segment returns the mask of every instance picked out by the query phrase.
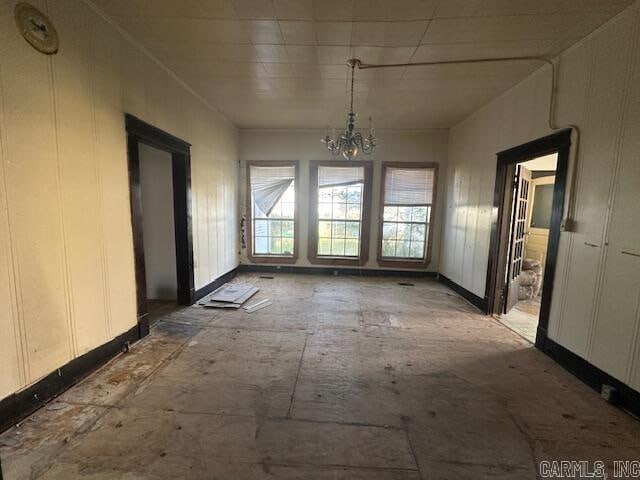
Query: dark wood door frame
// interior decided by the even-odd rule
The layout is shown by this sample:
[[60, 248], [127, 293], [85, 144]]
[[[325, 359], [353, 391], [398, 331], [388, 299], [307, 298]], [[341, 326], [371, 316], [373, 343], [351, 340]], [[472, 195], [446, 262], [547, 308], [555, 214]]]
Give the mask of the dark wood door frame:
[[134, 250], [138, 322], [141, 336], [147, 335], [149, 329], [146, 306], [146, 280], [142, 220], [143, 216], [140, 177], [139, 144], [142, 143], [170, 153], [172, 157], [172, 165], [176, 258], [177, 288], [177, 303], [181, 305], [192, 305], [195, 300], [191, 202], [190, 144], [151, 125], [146, 123], [134, 116], [126, 113], [125, 120], [127, 143], [131, 212]]
[[506, 265], [506, 256], [513, 191], [509, 181], [514, 177], [516, 164], [552, 153], [557, 153], [556, 177], [553, 195], [551, 219], [540, 312], [536, 338], [536, 347], [543, 349], [546, 340], [553, 287], [561, 229], [571, 140], [571, 130], [567, 129], [498, 153], [491, 236], [486, 283], [485, 301], [487, 306], [487, 314], [496, 314], [501, 312], [503, 297], [503, 288]]

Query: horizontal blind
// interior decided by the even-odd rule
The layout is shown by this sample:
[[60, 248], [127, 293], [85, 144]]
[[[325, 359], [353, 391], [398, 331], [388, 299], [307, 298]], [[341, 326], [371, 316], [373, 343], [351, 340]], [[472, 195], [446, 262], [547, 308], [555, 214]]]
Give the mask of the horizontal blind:
[[295, 166], [274, 167], [250, 166], [250, 182], [253, 199], [257, 207], [268, 217], [275, 206], [294, 180], [295, 178]]
[[387, 167], [385, 170], [385, 194], [384, 203], [387, 205], [430, 205], [433, 201], [434, 177], [435, 173], [433, 168], [403, 168]]
[[364, 167], [324, 167], [322, 166], [318, 168], [318, 183], [319, 187], [329, 187], [350, 185], [364, 182]]

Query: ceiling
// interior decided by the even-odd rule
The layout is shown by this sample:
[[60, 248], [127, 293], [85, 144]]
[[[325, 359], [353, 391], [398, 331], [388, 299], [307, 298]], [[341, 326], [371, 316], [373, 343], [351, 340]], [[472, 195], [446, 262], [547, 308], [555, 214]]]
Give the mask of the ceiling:
[[[311, 128], [332, 125], [339, 126], [344, 122], [347, 105], [347, 58], [358, 57], [365, 63], [399, 63], [486, 57], [555, 55], [583, 37], [630, 4], [634, 0], [93, 0], [97, 5], [239, 128]], [[507, 63], [416, 67], [356, 71], [356, 91], [355, 110], [362, 117], [373, 116], [377, 127], [403, 129], [449, 127], [541, 66], [536, 62]]]

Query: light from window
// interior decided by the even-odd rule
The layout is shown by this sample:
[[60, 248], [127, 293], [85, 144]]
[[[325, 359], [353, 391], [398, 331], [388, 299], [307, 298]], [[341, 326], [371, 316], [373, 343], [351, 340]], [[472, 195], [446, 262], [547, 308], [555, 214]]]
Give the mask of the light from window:
[[381, 254], [383, 258], [420, 260], [426, 257], [427, 242], [429, 235], [434, 179], [434, 170], [429, 168], [416, 168], [406, 169], [387, 167], [385, 171], [385, 195], [383, 211], [382, 239]]
[[295, 189], [294, 167], [251, 167], [252, 206], [251, 216], [252, 222], [253, 254], [259, 256], [275, 255], [282, 256], [293, 256], [294, 252]]
[[320, 167], [318, 174], [319, 178], [318, 203], [318, 249], [317, 254], [321, 256], [344, 257], [358, 257], [360, 252], [362, 205], [364, 182], [364, 168], [342, 167]]
[[405, 206], [385, 206], [383, 216], [383, 232], [382, 257], [412, 258], [419, 259], [424, 258], [426, 241], [429, 226], [427, 220], [430, 215], [430, 206], [425, 205], [409, 207]]

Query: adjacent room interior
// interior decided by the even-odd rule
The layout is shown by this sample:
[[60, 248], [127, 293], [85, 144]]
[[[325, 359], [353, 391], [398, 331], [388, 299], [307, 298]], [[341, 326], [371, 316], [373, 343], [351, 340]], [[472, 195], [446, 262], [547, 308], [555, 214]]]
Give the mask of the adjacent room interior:
[[4, 0], [0, 12], [0, 479], [365, 479], [370, 480], [596, 478], [632, 478], [640, 464], [640, 98], [640, 0], [37, 0]]
[[509, 236], [509, 245], [506, 252], [508, 259], [505, 274], [505, 299], [503, 311], [499, 317], [501, 322], [531, 342], [535, 342], [541, 306], [541, 301], [550, 229], [552, 217], [553, 189], [555, 185], [557, 154], [553, 153], [517, 164], [514, 177], [509, 179], [513, 187]]

